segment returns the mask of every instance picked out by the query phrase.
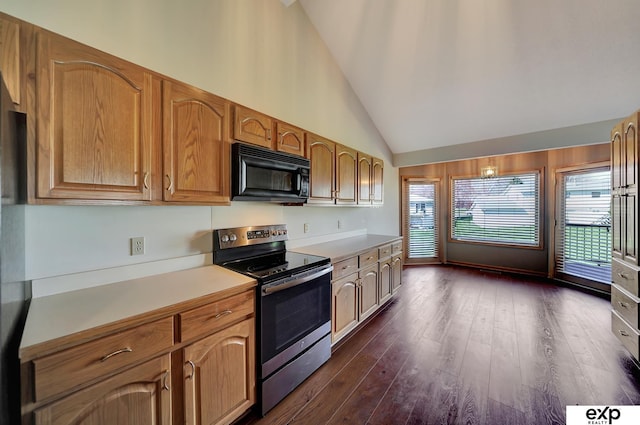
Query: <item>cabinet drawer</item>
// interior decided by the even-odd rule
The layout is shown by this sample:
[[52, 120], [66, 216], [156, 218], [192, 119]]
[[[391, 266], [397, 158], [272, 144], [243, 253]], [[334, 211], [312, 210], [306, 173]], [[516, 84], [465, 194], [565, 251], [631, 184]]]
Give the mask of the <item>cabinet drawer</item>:
[[214, 330], [243, 318], [254, 313], [254, 290], [235, 295], [180, 314], [181, 341], [185, 341], [196, 337], [210, 333]]
[[392, 244], [392, 254], [398, 254], [402, 252], [403, 250], [403, 246], [402, 241], [399, 241]]
[[333, 276], [332, 274], [333, 279], [338, 279], [342, 277], [352, 273], [358, 269], [358, 257], [352, 257], [345, 260], [335, 263], [334, 265]]
[[613, 258], [612, 263], [612, 278], [614, 283], [622, 287], [633, 295], [637, 297], [639, 296], [638, 287], [638, 269], [617, 260]]
[[378, 251], [377, 249], [373, 249], [360, 255], [359, 256], [359, 267], [362, 268], [366, 267], [372, 264], [375, 264], [378, 260]]
[[612, 311], [612, 330], [613, 332], [623, 344], [632, 354], [636, 359], [640, 360], [640, 352], [639, 348], [640, 338], [638, 331], [632, 328], [614, 311]]
[[158, 321], [146, 324], [68, 349], [33, 361], [34, 365], [35, 385], [35, 396], [37, 401], [42, 400], [141, 360], [148, 358], [163, 350], [170, 348], [173, 343], [173, 318], [169, 317]]
[[611, 288], [611, 298], [612, 308], [634, 328], [638, 329], [639, 318], [638, 300], [624, 292], [614, 284]]
[[392, 253], [392, 245], [390, 244], [382, 247], [378, 248], [379, 258], [381, 259], [389, 257]]

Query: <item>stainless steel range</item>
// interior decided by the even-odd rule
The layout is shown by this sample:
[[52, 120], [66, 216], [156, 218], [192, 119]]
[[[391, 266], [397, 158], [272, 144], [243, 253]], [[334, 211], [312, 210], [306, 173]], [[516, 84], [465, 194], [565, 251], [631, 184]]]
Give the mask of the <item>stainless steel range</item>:
[[265, 414], [331, 357], [330, 337], [331, 295], [331, 273], [333, 269], [329, 258], [299, 253], [286, 250], [287, 230], [285, 225], [267, 225], [214, 230], [214, 263], [252, 277], [258, 281], [257, 294], [257, 377], [258, 408], [261, 415]]

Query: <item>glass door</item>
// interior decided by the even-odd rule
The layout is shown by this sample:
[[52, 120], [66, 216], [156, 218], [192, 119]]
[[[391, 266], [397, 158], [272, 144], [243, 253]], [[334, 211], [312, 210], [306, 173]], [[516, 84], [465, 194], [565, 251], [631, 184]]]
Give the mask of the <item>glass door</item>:
[[557, 197], [558, 203], [556, 225], [555, 273], [558, 278], [609, 292], [609, 286], [611, 282], [611, 173], [608, 167], [559, 172], [557, 176]]
[[438, 237], [438, 213], [437, 204], [438, 194], [437, 181], [420, 178], [403, 178], [402, 206], [403, 214], [402, 220], [403, 224], [403, 234], [405, 238], [405, 263], [418, 263], [433, 262], [439, 260]]

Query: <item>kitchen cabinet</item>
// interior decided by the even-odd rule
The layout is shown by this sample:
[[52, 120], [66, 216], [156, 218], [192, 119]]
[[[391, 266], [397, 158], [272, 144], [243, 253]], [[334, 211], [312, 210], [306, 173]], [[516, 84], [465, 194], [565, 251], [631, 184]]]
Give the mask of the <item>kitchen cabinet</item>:
[[357, 173], [358, 167], [358, 158], [356, 150], [340, 144], [336, 144], [336, 173], [335, 177], [336, 193], [335, 203], [341, 205], [357, 205], [358, 187]]
[[294, 126], [280, 121], [276, 121], [276, 131], [277, 135], [276, 142], [276, 150], [282, 152], [304, 157], [305, 155], [305, 138], [304, 131]]
[[640, 269], [638, 261], [638, 162], [638, 128], [640, 121], [640, 110], [615, 125], [611, 132], [612, 184], [612, 282], [612, 331], [635, 357], [639, 360], [638, 344], [640, 332], [637, 321], [637, 313], [640, 302], [640, 295], [638, 284]]
[[100, 383], [95, 384], [38, 409], [34, 413], [35, 425], [97, 425], [123, 423], [146, 425], [171, 425], [171, 396], [170, 363], [169, 355], [164, 355], [121, 373]]
[[152, 161], [153, 146], [152, 137], [153, 116], [152, 105], [152, 74], [141, 67], [44, 30], [38, 30], [36, 52], [38, 66], [36, 74], [37, 166], [36, 196], [40, 198], [71, 199], [118, 200], [138, 201], [151, 199]]
[[372, 193], [371, 201], [373, 205], [383, 205], [383, 179], [384, 163], [381, 159], [373, 157], [372, 160], [371, 185]]
[[363, 239], [356, 237], [353, 244], [349, 243], [349, 239], [334, 243], [330, 242], [299, 249], [303, 252], [316, 255], [331, 256], [330, 252], [343, 249], [354, 248], [353, 255], [338, 255], [339, 259], [332, 261], [334, 268], [332, 278], [332, 343], [336, 343], [347, 335], [383, 306], [401, 286], [402, 266], [402, 241], [390, 241], [385, 236], [381, 239], [389, 242], [368, 244], [367, 239], [375, 240], [379, 238], [372, 236]]
[[372, 161], [372, 157], [361, 152], [357, 152], [358, 164], [357, 178], [358, 184], [358, 194], [357, 203], [360, 205], [371, 205], [372, 197], [372, 178], [371, 178], [373, 166]]
[[308, 201], [309, 204], [335, 204], [336, 147], [336, 143], [315, 134], [307, 133], [306, 137], [307, 153], [306, 157], [310, 162], [310, 195]]
[[184, 350], [185, 365], [184, 370], [184, 391], [185, 421], [186, 425], [207, 424], [229, 424], [255, 403], [255, 322], [253, 318], [228, 327], [188, 346]]
[[250, 143], [267, 148], [273, 149], [272, 137], [273, 127], [273, 121], [271, 117], [245, 107], [238, 105], [234, 105], [234, 130], [233, 135], [234, 139], [243, 142]]
[[332, 282], [332, 343], [336, 342], [353, 330], [358, 325], [359, 321], [358, 279], [359, 279], [358, 273], [353, 273]]
[[163, 143], [165, 184], [163, 197], [164, 201], [216, 204], [229, 204], [230, 197], [230, 102], [211, 94], [179, 82], [163, 80]]
[[0, 14], [0, 71], [4, 80], [10, 96], [17, 109], [23, 111], [17, 107], [22, 105], [23, 90], [24, 84], [23, 78], [25, 74], [21, 71], [22, 67], [21, 60], [22, 49], [21, 34], [21, 26], [19, 21], [8, 16]]
[[[135, 424], [208, 423], [232, 423], [255, 403], [255, 281], [216, 266], [208, 266], [133, 280], [34, 300], [29, 310], [23, 338], [38, 343], [20, 344], [23, 424], [83, 424], [130, 423]], [[90, 307], [67, 309], [71, 303]], [[180, 291], [175, 291], [176, 282], [180, 283]], [[94, 324], [85, 328], [84, 321]], [[150, 310], [141, 306], [157, 306]], [[74, 329], [72, 333], [59, 327]]]

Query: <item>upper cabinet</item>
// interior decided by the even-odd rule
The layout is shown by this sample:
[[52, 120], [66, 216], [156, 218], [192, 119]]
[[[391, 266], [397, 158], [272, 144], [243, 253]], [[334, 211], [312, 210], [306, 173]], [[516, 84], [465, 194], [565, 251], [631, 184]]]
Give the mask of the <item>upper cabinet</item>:
[[306, 137], [307, 151], [307, 157], [310, 161], [310, 196], [307, 203], [314, 203], [335, 204], [335, 175], [336, 153], [336, 143], [311, 133], [307, 133]]
[[36, 196], [42, 198], [137, 200], [150, 200], [152, 141], [152, 75], [145, 69], [57, 35], [41, 30], [37, 35], [36, 107], [37, 133], [37, 177]]
[[276, 150], [282, 152], [288, 153], [300, 156], [305, 156], [304, 131], [298, 128], [283, 122], [277, 121], [276, 126], [277, 139], [276, 140]]
[[358, 152], [358, 205], [371, 205], [372, 191], [372, 183], [371, 176], [373, 167], [372, 166], [372, 157], [361, 152]]
[[379, 205], [383, 204], [383, 178], [384, 164], [383, 160], [374, 157], [372, 160], [371, 185], [372, 195], [371, 200], [373, 205]]
[[233, 136], [235, 140], [246, 142], [272, 149], [272, 141], [273, 123], [272, 119], [268, 116], [236, 104], [234, 107], [234, 129]]
[[228, 203], [230, 186], [229, 153], [230, 102], [186, 84], [164, 80], [163, 85], [163, 143], [164, 165], [164, 200], [171, 201], [213, 203]]
[[19, 21], [10, 18], [6, 16], [0, 15], [0, 71], [7, 87], [9, 94], [15, 105], [21, 105], [22, 91], [22, 82], [23, 74], [21, 71], [21, 54], [20, 25]]
[[357, 179], [358, 161], [358, 155], [357, 151], [343, 145], [337, 144], [336, 149], [336, 204], [351, 205], [357, 204], [357, 191], [358, 183]]

